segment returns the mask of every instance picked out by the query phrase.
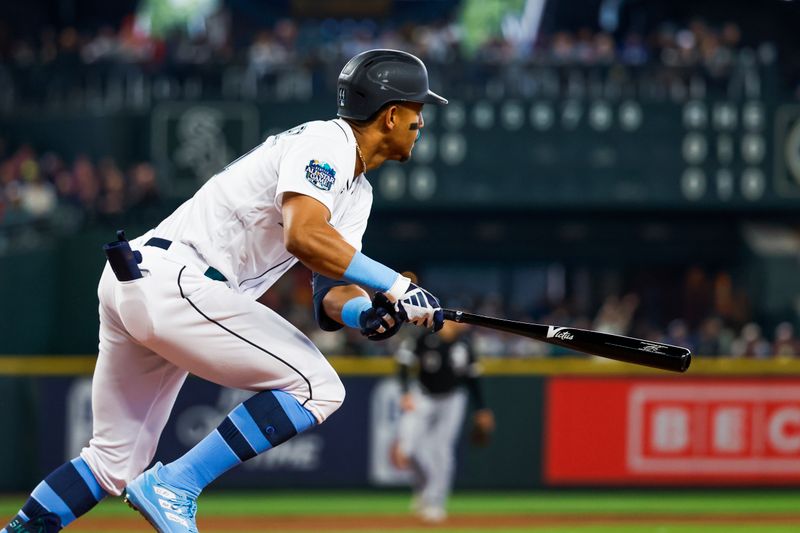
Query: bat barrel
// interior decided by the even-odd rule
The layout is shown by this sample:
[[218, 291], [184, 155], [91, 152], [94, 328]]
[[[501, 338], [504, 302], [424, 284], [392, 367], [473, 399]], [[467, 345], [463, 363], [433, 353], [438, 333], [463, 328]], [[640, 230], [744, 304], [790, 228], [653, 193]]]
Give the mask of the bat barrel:
[[551, 331], [557, 330], [548, 341], [570, 349], [624, 362], [675, 372], [685, 372], [691, 364], [691, 351], [685, 348], [646, 340], [594, 331], [571, 328], [551, 328]]
[[597, 349], [594, 347], [584, 350], [588, 353], [628, 363], [681, 373], [686, 371], [689, 367], [691, 363], [691, 352], [685, 348], [675, 347], [675, 351], [655, 353], [629, 349]]
[[458, 310], [443, 309], [444, 319], [507, 332], [539, 340], [548, 343], [558, 345], [577, 352], [582, 352], [629, 363], [677, 372], [685, 372], [691, 364], [691, 352], [686, 348], [635, 338], [576, 328], [545, 325], [515, 321], [463, 312]]

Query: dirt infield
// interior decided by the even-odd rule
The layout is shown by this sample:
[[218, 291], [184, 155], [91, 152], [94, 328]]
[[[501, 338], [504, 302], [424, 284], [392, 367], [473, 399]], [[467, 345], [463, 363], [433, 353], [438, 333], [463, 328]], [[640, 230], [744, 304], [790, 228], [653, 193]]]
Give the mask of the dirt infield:
[[[725, 524], [738, 525], [755, 524], [800, 525], [800, 513], [786, 514], [720, 514], [676, 515], [672, 514], [624, 515], [599, 515], [595, 514], [582, 516], [552, 515], [505, 515], [475, 514], [452, 516], [440, 526], [468, 531], [490, 531], [501, 528], [507, 529], [556, 526], [607, 525], [621, 524], [630, 525], [656, 526], [663, 523], [700, 525], [709, 524]], [[199, 529], [204, 532], [260, 531], [348, 532], [405, 530], [418, 528], [436, 530], [437, 526], [424, 524], [414, 517], [403, 515], [375, 515], [324, 516], [262, 516], [240, 517], [211, 517], [198, 519]], [[143, 519], [133, 514], [129, 517], [111, 518], [86, 516], [77, 521], [71, 529], [76, 532], [104, 532], [113, 531], [136, 532], [153, 531]]]

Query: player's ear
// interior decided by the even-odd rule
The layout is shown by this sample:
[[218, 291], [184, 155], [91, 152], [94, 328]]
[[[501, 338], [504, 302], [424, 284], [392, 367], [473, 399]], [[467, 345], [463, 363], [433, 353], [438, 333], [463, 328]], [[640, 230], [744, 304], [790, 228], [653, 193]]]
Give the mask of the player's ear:
[[387, 130], [392, 130], [397, 126], [399, 117], [399, 107], [396, 105], [391, 105], [387, 107], [387, 108], [383, 118], [385, 126]]

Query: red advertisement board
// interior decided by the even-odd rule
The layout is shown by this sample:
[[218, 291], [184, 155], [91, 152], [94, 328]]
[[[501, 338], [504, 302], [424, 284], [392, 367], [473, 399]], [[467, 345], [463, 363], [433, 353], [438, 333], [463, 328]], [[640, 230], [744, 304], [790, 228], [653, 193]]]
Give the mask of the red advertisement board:
[[546, 482], [556, 485], [615, 484], [734, 485], [784, 485], [800, 483], [800, 380], [656, 379], [554, 378], [548, 382], [545, 427], [544, 471]]

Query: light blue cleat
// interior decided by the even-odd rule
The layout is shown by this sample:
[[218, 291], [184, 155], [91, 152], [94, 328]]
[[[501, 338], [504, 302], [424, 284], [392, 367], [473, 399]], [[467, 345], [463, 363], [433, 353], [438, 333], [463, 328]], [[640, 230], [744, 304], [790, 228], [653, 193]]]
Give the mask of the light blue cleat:
[[194, 497], [179, 489], [170, 486], [159, 480], [158, 473], [164, 466], [159, 462], [150, 469], [141, 474], [126, 487], [126, 494], [124, 500], [130, 507], [137, 511], [160, 533], [198, 533], [195, 517], [197, 506]]

